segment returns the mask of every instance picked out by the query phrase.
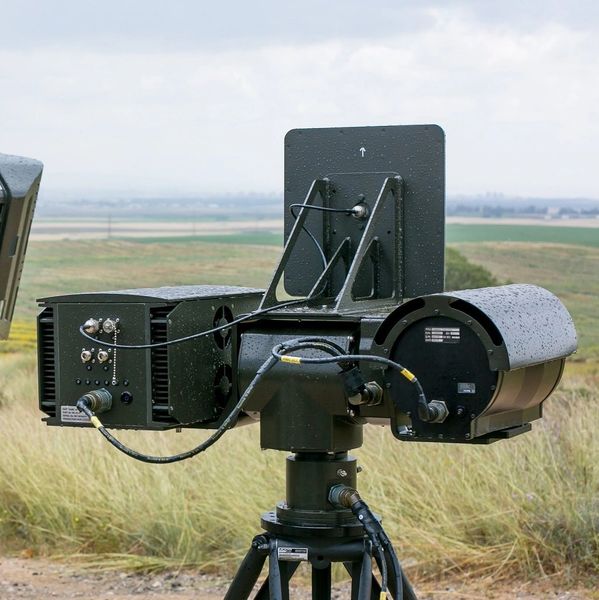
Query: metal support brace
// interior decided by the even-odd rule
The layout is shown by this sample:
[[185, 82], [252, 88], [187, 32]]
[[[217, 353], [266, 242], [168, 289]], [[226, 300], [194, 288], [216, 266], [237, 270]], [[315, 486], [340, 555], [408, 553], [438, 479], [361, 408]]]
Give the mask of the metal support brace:
[[[268, 308], [279, 303], [277, 296], [277, 289], [285, 270], [285, 268], [292, 253], [306, 220], [308, 216], [308, 210], [302, 209], [295, 222], [284, 249], [283, 253], [260, 305], [260, 309]], [[304, 206], [312, 206], [319, 195], [324, 203], [326, 199], [328, 179], [315, 179], [312, 183], [304, 201]]]
[[[330, 287], [333, 271], [342, 258], [346, 260], [352, 255], [352, 239], [346, 236], [334, 251], [308, 295], [307, 300], [319, 298], [319, 304], [333, 303], [335, 311], [363, 309], [367, 304], [368, 308], [400, 303], [404, 293], [403, 236], [403, 182], [400, 176], [385, 178], [352, 259], [340, 290], [333, 299], [326, 297], [326, 291]], [[306, 221], [309, 211], [302, 209], [294, 224], [277, 267], [260, 306], [261, 309], [272, 307], [280, 302], [277, 296], [277, 290]], [[381, 254], [383, 246], [377, 232], [380, 228], [385, 214], [383, 210], [389, 202], [393, 202], [394, 224], [384, 224], [384, 228], [393, 227], [394, 238], [391, 274], [391, 283], [386, 292], [382, 291], [381, 268]], [[302, 206], [312, 206], [319, 196], [325, 204], [330, 183], [328, 179], [316, 179], [312, 183]], [[354, 291], [355, 285], [367, 260], [372, 262], [372, 281], [370, 293], [363, 297], [357, 297]]]

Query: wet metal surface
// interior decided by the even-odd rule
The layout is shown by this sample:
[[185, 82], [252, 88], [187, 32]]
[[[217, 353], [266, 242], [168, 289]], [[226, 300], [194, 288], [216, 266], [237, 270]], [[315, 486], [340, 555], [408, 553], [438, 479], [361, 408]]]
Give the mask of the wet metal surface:
[[497, 328], [507, 349], [510, 370], [536, 363], [544, 362], [572, 354], [577, 349], [577, 336], [572, 318], [562, 302], [553, 294], [547, 290], [538, 286], [527, 284], [515, 284], [503, 286], [466, 290], [442, 294], [442, 296], [464, 300], [486, 314]]

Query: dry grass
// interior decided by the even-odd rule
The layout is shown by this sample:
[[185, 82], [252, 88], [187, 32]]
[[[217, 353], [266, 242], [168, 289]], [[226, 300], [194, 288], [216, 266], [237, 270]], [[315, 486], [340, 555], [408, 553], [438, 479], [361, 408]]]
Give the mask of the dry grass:
[[[151, 568], [176, 565], [199, 565], [208, 570], [230, 570], [259, 528], [258, 515], [284, 496], [284, 453], [259, 451], [257, 426], [231, 431], [217, 446], [195, 460], [171, 466], [144, 465], [120, 456], [93, 430], [47, 429], [34, 418], [35, 377], [32, 356], [13, 355], [2, 359], [2, 383], [6, 398], [1, 410], [3, 459], [0, 463], [0, 532], [4, 540], [42, 553], [83, 555], [88, 563], [101, 559], [108, 566]], [[599, 439], [594, 428], [599, 419], [599, 403], [592, 395], [598, 381], [589, 377], [572, 380], [550, 402], [547, 419], [536, 425], [534, 432], [511, 442], [482, 447], [397, 443], [387, 429], [369, 427], [364, 448], [356, 452], [362, 465], [361, 488], [372, 507], [385, 516], [386, 526], [413, 574], [433, 578], [444, 574], [504, 577], [558, 573], [590, 577], [599, 570], [599, 465]], [[135, 447], [158, 453], [171, 453], [195, 444], [200, 433], [127, 433], [120, 436]]]

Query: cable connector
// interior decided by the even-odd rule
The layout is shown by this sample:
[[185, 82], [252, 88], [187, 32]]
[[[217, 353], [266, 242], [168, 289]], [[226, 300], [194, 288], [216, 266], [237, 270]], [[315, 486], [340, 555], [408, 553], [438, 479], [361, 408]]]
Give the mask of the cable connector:
[[385, 547], [383, 541], [386, 537], [379, 521], [369, 508], [367, 504], [361, 498], [357, 490], [348, 486], [340, 484], [331, 487], [329, 491], [328, 499], [330, 503], [337, 507], [344, 508], [349, 508], [363, 527], [366, 534], [379, 558], [379, 566], [381, 570], [381, 598], [386, 598], [387, 582], [387, 566], [385, 554]]
[[361, 498], [357, 490], [341, 484], [332, 487], [329, 492], [329, 502], [335, 506], [345, 508], [349, 508], [360, 522], [369, 538], [375, 547], [382, 548], [382, 543], [379, 536], [382, 530], [379, 520], [374, 515], [366, 503]]
[[449, 415], [449, 411], [445, 402], [441, 400], [431, 400], [427, 405], [419, 404], [419, 418], [423, 421], [431, 423], [443, 423]]
[[375, 382], [366, 382], [359, 368], [355, 366], [340, 372], [339, 374], [343, 382], [348, 399], [350, 404], [355, 406], [362, 405], [374, 406], [380, 404], [382, 400], [383, 392], [382, 388]]
[[109, 411], [112, 407], [112, 394], [104, 388], [88, 392], [78, 399], [76, 406], [80, 412], [87, 414], [85, 408], [95, 414], [98, 414]]

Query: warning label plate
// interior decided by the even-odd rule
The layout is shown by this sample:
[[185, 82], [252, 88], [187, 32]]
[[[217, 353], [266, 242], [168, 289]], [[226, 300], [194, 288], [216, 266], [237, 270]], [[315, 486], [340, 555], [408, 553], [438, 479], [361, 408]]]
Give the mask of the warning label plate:
[[278, 559], [282, 561], [308, 561], [308, 548], [296, 547], [277, 547]]
[[67, 405], [63, 405], [61, 408], [61, 421], [69, 423], [89, 423], [90, 421], [88, 417], [83, 413], [80, 412], [75, 406]]
[[460, 327], [425, 327], [424, 332], [424, 341], [431, 343], [451, 343], [453, 344], [460, 343]]

